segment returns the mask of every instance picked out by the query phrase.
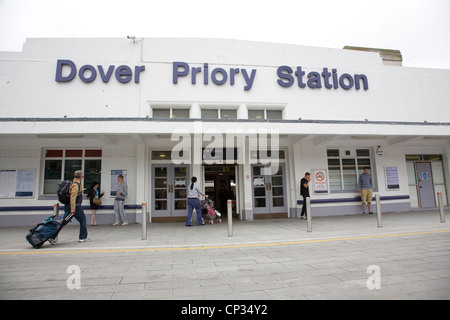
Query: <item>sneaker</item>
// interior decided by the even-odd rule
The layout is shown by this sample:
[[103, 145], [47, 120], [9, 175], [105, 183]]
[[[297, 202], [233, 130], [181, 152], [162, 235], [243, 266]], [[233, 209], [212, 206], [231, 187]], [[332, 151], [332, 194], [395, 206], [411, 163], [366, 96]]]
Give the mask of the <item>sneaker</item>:
[[49, 238], [48, 240], [52, 245], [56, 245], [58, 243], [57, 238], [53, 239], [54, 238]]
[[115, 226], [118, 226], [120, 224], [116, 222], [111, 225]]
[[369, 212], [369, 214], [375, 214], [373, 212]]
[[124, 222], [123, 224], [122, 222], [122, 226], [124, 226], [128, 225], [128, 222]]
[[80, 243], [85, 242], [89, 242], [92, 240], [88, 238], [84, 238], [86, 239], [79, 239], [79, 241]]

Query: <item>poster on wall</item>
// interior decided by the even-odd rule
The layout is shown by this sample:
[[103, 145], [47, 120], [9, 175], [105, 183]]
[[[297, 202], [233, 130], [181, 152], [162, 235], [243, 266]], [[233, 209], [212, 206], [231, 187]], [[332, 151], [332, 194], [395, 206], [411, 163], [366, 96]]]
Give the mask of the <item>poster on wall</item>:
[[313, 169], [312, 172], [312, 177], [311, 177], [313, 184], [313, 190], [314, 194], [328, 194], [329, 192], [328, 179], [328, 173], [327, 169]]
[[33, 197], [34, 193], [34, 187], [35, 171], [26, 169], [24, 170], [13, 170], [0, 170], [0, 198], [29, 198]]
[[118, 176], [121, 175], [122, 175], [125, 183], [127, 183], [127, 169], [117, 169], [115, 170], [111, 170], [111, 180], [110, 197], [115, 197], [116, 195], [117, 189], [119, 184], [118, 180]]
[[400, 188], [399, 182], [398, 167], [396, 166], [385, 166], [385, 176], [386, 186], [386, 190], [390, 191], [391, 190], [399, 190]]

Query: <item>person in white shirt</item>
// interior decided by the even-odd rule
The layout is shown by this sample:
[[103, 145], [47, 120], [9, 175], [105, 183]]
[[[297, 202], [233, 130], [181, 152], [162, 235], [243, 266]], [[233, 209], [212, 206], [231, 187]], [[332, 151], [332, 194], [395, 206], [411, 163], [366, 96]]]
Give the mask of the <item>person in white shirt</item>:
[[201, 203], [200, 205], [199, 195], [204, 196], [207, 198], [208, 196], [203, 193], [196, 182], [197, 178], [196, 177], [192, 177], [190, 186], [188, 188], [188, 213], [186, 222], [186, 226], [192, 226], [191, 222], [192, 214], [193, 209], [195, 209], [197, 214], [197, 217], [198, 225], [201, 226], [203, 225], [202, 216]]

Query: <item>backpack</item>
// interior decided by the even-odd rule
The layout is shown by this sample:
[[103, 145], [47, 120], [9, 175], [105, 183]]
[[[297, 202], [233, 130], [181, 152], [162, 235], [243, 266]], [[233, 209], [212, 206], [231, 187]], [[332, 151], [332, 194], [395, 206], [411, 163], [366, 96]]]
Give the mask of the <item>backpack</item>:
[[58, 199], [61, 203], [66, 205], [69, 204], [70, 204], [70, 196], [69, 191], [70, 187], [73, 183], [73, 181], [68, 180], [64, 180], [57, 184], [57, 193]]

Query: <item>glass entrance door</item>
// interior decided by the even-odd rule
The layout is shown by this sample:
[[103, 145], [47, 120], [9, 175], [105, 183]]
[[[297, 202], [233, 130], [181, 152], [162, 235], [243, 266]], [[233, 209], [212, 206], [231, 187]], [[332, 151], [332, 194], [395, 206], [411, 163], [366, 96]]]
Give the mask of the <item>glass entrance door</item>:
[[285, 187], [285, 164], [280, 164], [277, 172], [273, 175], [264, 175], [264, 166], [260, 165], [254, 165], [252, 168], [253, 194], [253, 210], [255, 214], [272, 213], [282, 213], [287, 212], [287, 205]]
[[187, 166], [182, 166], [167, 164], [161, 165], [152, 165], [152, 216], [157, 217], [165, 217], [182, 216], [186, 215], [187, 209], [187, 194], [188, 172]]

